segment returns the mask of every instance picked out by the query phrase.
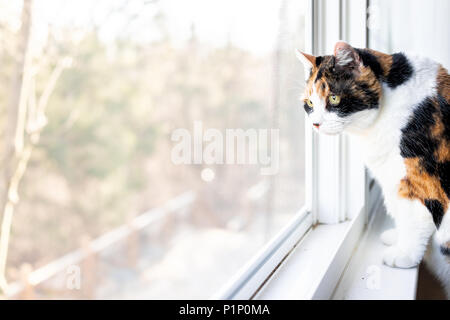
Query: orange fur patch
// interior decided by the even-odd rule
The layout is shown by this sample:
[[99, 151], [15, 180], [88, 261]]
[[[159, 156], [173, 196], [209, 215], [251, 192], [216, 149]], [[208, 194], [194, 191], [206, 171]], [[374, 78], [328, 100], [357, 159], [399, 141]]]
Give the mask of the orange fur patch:
[[[404, 161], [407, 173], [405, 178], [401, 180], [398, 192], [399, 196], [401, 197], [413, 199], [419, 199], [424, 205], [426, 199], [432, 199], [440, 202], [444, 210], [444, 215], [450, 205], [449, 199], [443, 189], [439, 177], [428, 174], [418, 158], [406, 158]], [[443, 136], [445, 128], [441, 115], [442, 115], [441, 110], [436, 110], [439, 111], [433, 115], [435, 124], [429, 129], [432, 137], [438, 141], [439, 141], [439, 147], [434, 151], [434, 156], [438, 163], [443, 163], [450, 160], [450, 142]], [[443, 75], [439, 75], [438, 80], [440, 76], [442, 81], [447, 82], [448, 76], [443, 78]], [[438, 101], [434, 100], [435, 107], [438, 108]], [[446, 69], [440, 68], [443, 69], [446, 73]]]
[[387, 54], [376, 51], [371, 49], [367, 49], [371, 54], [375, 56], [380, 64], [383, 71], [383, 76], [387, 77], [391, 69], [392, 63], [392, 55]]
[[447, 102], [450, 103], [450, 76], [445, 68], [441, 66], [438, 72], [437, 79], [437, 89], [439, 94], [446, 99]]
[[[441, 182], [438, 176], [428, 174], [418, 158], [405, 158], [406, 172], [406, 176], [400, 183], [398, 193], [400, 197], [414, 199], [418, 199], [425, 204], [425, 200], [430, 199], [439, 201], [444, 209], [444, 215], [450, 206], [450, 201], [443, 189]], [[432, 99], [437, 112], [433, 114], [434, 120], [434, 124], [430, 129], [430, 136], [440, 143], [439, 144], [433, 155], [438, 164], [450, 161], [450, 142], [444, 136], [445, 126], [449, 124], [442, 123], [442, 113], [438, 99]], [[450, 77], [446, 69], [441, 66], [436, 77], [437, 92], [448, 102], [450, 101]]]
[[445, 213], [449, 205], [449, 200], [442, 187], [438, 177], [429, 175], [423, 168], [418, 158], [406, 158], [405, 163], [407, 172], [406, 177], [401, 180], [398, 193], [400, 197], [412, 199], [419, 199], [424, 205], [426, 199], [434, 199], [439, 201], [442, 205]]
[[436, 123], [431, 129], [431, 133], [432, 137], [437, 139], [440, 143], [439, 146], [435, 152], [434, 155], [438, 162], [443, 162], [450, 161], [450, 141], [449, 141], [442, 137], [445, 129], [444, 125], [442, 122], [441, 118], [435, 115], [434, 117], [435, 119], [435, 123]]

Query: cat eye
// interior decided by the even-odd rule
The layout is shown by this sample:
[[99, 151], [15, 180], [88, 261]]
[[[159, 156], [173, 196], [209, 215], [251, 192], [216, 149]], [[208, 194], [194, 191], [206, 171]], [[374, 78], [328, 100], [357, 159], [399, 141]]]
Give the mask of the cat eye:
[[313, 108], [313, 104], [311, 100], [309, 99], [307, 99], [306, 102], [309, 107]]
[[331, 105], [338, 105], [340, 102], [340, 96], [334, 95], [330, 95], [329, 97], [329, 101]]

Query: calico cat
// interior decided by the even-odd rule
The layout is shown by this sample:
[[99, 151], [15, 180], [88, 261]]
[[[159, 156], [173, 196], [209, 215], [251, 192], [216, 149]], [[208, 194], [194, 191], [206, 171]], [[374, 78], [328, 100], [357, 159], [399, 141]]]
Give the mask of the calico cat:
[[384, 263], [392, 267], [407, 268], [414, 267], [422, 260], [431, 236], [436, 231], [435, 237], [442, 263], [450, 265], [450, 77], [446, 69], [430, 59], [401, 53], [386, 54], [369, 49], [357, 49], [344, 42], [337, 42], [333, 55], [315, 57], [298, 51], [297, 55], [307, 69], [307, 83], [302, 99], [306, 114], [317, 132], [331, 135], [346, 132], [358, 139], [367, 166], [382, 187], [387, 211], [395, 218], [396, 228], [383, 233], [382, 241], [390, 245], [384, 255]]

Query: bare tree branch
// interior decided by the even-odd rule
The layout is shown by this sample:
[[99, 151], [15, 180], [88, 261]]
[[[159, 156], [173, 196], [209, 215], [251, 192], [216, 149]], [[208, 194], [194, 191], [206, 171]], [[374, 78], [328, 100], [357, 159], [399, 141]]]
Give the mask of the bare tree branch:
[[17, 71], [9, 112], [10, 116], [8, 120], [15, 121], [7, 129], [5, 137], [7, 137], [5, 151], [3, 182], [4, 186], [1, 207], [3, 214], [0, 238], [0, 289], [5, 292], [7, 287], [6, 272], [6, 266], [11, 228], [15, 205], [19, 202], [18, 190], [20, 182], [24, 175], [34, 147], [38, 143], [41, 131], [47, 123], [47, 119], [45, 113], [48, 102], [64, 69], [71, 66], [72, 58], [68, 57], [61, 59], [53, 70], [41, 96], [36, 100], [35, 78], [37, 70], [32, 68], [28, 50], [28, 44], [31, 25], [31, 16], [32, 0], [25, 0], [22, 11], [21, 50], [22, 57], [16, 67]]
[[5, 274], [7, 251], [7, 244], [9, 240], [9, 231], [7, 227], [11, 223], [12, 215], [12, 210], [11, 199], [9, 199], [9, 193], [11, 178], [13, 174], [17, 156], [17, 147], [20, 142], [19, 126], [20, 112], [25, 107], [24, 80], [28, 77], [24, 76], [27, 70], [28, 52], [29, 41], [31, 28], [32, 0], [24, 0], [22, 9], [21, 26], [19, 38], [17, 54], [18, 58], [16, 64], [12, 84], [12, 92], [7, 112], [7, 119], [5, 135], [2, 166], [3, 172], [1, 202], [3, 214], [0, 241], [0, 284], [4, 291], [3, 285], [6, 284]]

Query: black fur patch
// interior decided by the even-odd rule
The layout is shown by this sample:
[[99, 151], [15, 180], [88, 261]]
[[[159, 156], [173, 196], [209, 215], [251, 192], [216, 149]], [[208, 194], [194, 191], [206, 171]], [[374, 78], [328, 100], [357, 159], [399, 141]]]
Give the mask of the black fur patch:
[[336, 106], [334, 106], [328, 103], [327, 105], [327, 109], [331, 112], [335, 112], [341, 117], [345, 117], [357, 112], [368, 109], [376, 108], [375, 104], [371, 106], [367, 104], [363, 101], [354, 96], [342, 96], [340, 104]]
[[[317, 56], [315, 61], [316, 67], [317, 68], [319, 67], [324, 59], [325, 58], [321, 56]], [[313, 69], [311, 68], [309, 76], [310, 79], [313, 73]], [[319, 76], [316, 76], [315, 82], [316, 81], [320, 78], [322, 74], [321, 73], [319, 78]]]
[[[321, 59], [319, 60], [320, 64], [315, 63], [318, 68], [318, 70], [315, 81], [316, 82], [321, 78], [326, 70], [332, 68], [334, 65], [334, 57], [330, 57], [327, 61], [326, 63], [323, 63], [325, 59], [323, 58], [325, 57], [320, 57]], [[317, 62], [317, 57], [316, 60]]]
[[[373, 109], [378, 107], [379, 95], [371, 89], [366, 83], [362, 82], [345, 81], [344, 79], [340, 79], [340, 80], [329, 83], [330, 89], [334, 94], [341, 96], [341, 100], [338, 106], [334, 106], [327, 102], [327, 109], [331, 112], [335, 112], [341, 117], [345, 117], [357, 112], [368, 109]], [[353, 89], [355, 84], [358, 90], [364, 92], [364, 99], [360, 99], [354, 94]]]
[[450, 140], [450, 106], [448, 103], [442, 96], [438, 95], [438, 100], [440, 109], [442, 116], [442, 121], [445, 127], [444, 128], [444, 138], [448, 140]]
[[392, 59], [392, 65], [386, 80], [387, 83], [390, 88], [394, 88], [402, 84], [412, 77], [413, 72], [413, 68], [404, 54], [400, 53], [392, 54], [393, 61]]
[[381, 65], [378, 60], [374, 55], [367, 51], [363, 49], [356, 49], [356, 50], [361, 58], [362, 62], [363, 62], [364, 66], [368, 67], [372, 70], [378, 80], [383, 76], [383, 71]]
[[440, 182], [443, 189], [449, 199], [450, 199], [450, 161], [445, 161], [447, 162], [439, 163], [438, 166], [438, 171], [442, 173], [439, 177]]
[[450, 256], [450, 248], [442, 246], [441, 245], [440, 250], [443, 255]]
[[321, 62], [322, 64], [323, 58], [322, 56], [317, 56], [315, 61], [316, 65], [316, 67], [320, 66]]
[[419, 104], [414, 111], [413, 115], [406, 126], [402, 130], [402, 135], [400, 145], [401, 156], [404, 158], [412, 158], [419, 157], [422, 165], [423, 165], [429, 174], [434, 175], [437, 173], [437, 164], [434, 156], [434, 152], [438, 147], [439, 142], [431, 136], [430, 128], [435, 124], [433, 114], [438, 111], [435, 107], [431, 98], [427, 98]]
[[378, 108], [379, 104], [379, 94], [372, 90], [368, 84], [364, 82], [357, 82], [358, 89], [364, 92], [366, 99], [366, 107], [367, 109], [371, 109]]
[[305, 101], [304, 105], [304, 109], [307, 114], [310, 114], [313, 110]]
[[442, 205], [439, 201], [435, 200], [426, 199], [425, 201], [425, 205], [430, 212], [431, 212], [433, 219], [434, 223], [438, 229], [442, 221], [444, 213], [444, 210]]
[[324, 70], [323, 68], [319, 68], [318, 72], [317, 73], [316, 77], [314, 81], [316, 83], [323, 75]]
[[[418, 105], [407, 125], [402, 130], [402, 135], [400, 145], [401, 156], [404, 158], [412, 158], [417, 157], [420, 159], [420, 163], [430, 175], [438, 176], [442, 187], [447, 196], [450, 198], [450, 162], [439, 163], [436, 158], [434, 153], [438, 149], [440, 141], [432, 137], [430, 129], [435, 125], [434, 114], [440, 111], [442, 116], [444, 110], [448, 110], [450, 106], [442, 97], [438, 96], [437, 99], [438, 106], [435, 106], [434, 102], [431, 98], [427, 98]], [[449, 129], [450, 122], [443, 117], [442, 121], [444, 125], [444, 140], [446, 133]]]

